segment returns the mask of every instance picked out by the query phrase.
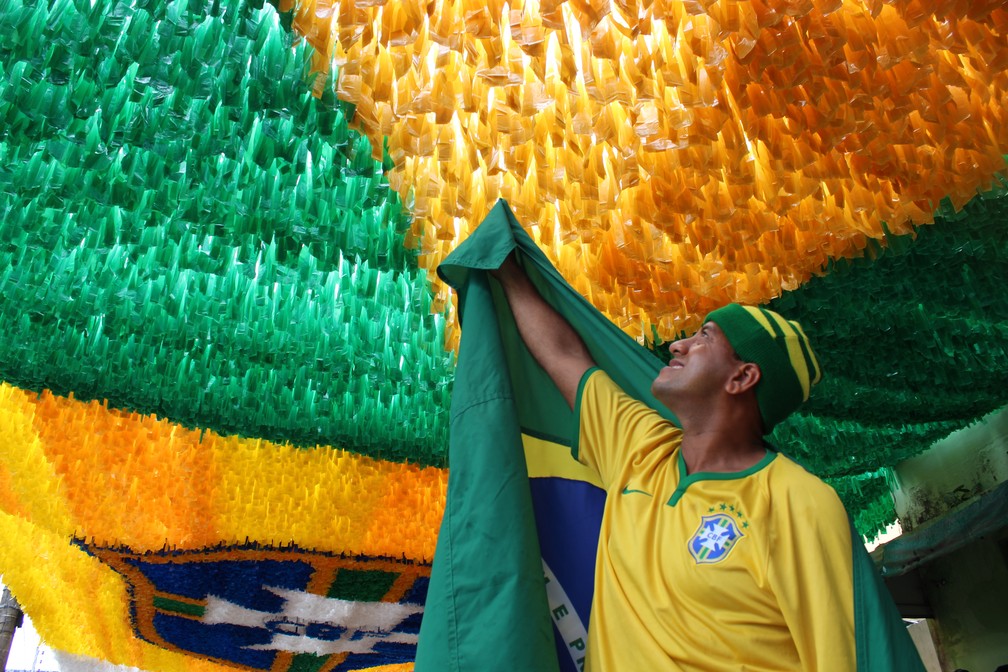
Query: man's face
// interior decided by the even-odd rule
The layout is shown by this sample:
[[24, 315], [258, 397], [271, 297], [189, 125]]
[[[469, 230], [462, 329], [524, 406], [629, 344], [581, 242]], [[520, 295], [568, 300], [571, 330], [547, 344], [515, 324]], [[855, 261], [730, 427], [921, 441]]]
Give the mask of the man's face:
[[694, 401], [702, 402], [724, 389], [724, 385], [743, 363], [737, 356], [724, 334], [715, 322], [707, 322], [693, 336], [673, 342], [669, 347], [672, 358], [668, 366], [664, 367], [652, 383], [652, 392], [657, 399], [670, 408]]

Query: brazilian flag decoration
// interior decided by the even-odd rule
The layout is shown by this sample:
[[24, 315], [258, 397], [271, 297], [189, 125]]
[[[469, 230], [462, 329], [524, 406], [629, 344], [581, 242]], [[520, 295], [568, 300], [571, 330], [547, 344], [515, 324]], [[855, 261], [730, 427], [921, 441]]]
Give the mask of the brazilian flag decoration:
[[974, 0], [577, 0], [359, 0], [266, 4], [252, 0], [8, 0], [0, 4], [0, 553], [0, 572], [66, 670], [106, 664], [167, 671], [412, 669], [446, 495], [448, 429], [459, 329], [451, 292], [433, 271], [503, 197], [561, 275], [627, 335], [656, 350], [729, 300], [768, 305], [802, 322], [817, 348], [826, 377], [802, 412], [777, 428], [771, 441], [837, 487], [860, 532], [869, 537], [895, 519], [888, 486], [892, 466], [1008, 402], [1008, 178], [1008, 12], [1001, 2]]

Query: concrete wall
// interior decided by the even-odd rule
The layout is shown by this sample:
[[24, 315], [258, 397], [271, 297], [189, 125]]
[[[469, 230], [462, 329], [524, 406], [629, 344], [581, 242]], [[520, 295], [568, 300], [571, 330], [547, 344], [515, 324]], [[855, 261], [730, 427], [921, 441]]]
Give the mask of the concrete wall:
[[[993, 672], [999, 665], [1008, 664], [1008, 530], [1008, 526], [997, 533], [924, 565], [920, 571], [925, 592], [936, 618], [928, 623], [942, 668], [947, 672], [962, 669], [972, 672]], [[950, 436], [925, 453], [901, 464], [895, 470], [898, 487], [894, 493], [896, 509], [905, 530], [911, 530], [964, 504], [1008, 479], [1008, 411], [1006, 407], [980, 423]]]
[[993, 672], [999, 665], [1008, 664], [1008, 567], [1005, 552], [1008, 547], [1008, 539], [1003, 535], [999, 542], [983, 540], [939, 559], [922, 568], [921, 574], [927, 595], [936, 614], [932, 627], [939, 659], [947, 671], [963, 669], [973, 672]]
[[903, 462], [894, 469], [898, 486], [894, 493], [895, 507], [904, 531], [909, 531], [965, 503], [1008, 479], [1008, 406], [972, 426], [952, 434], [921, 455]]

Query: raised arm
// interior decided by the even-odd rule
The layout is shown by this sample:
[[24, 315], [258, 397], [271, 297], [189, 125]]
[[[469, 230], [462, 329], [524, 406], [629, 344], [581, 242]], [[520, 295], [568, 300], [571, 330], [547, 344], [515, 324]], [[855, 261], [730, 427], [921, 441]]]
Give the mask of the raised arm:
[[573, 409], [578, 386], [584, 373], [595, 364], [583, 341], [567, 321], [543, 299], [512, 253], [499, 268], [491, 273], [500, 283], [505, 293], [520, 334], [532, 355], [548, 374]]

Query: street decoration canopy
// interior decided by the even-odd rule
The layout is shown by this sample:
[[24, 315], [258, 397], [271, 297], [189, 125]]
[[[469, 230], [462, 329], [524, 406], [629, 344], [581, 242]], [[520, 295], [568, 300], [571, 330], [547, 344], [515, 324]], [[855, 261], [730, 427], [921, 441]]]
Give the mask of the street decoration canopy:
[[[255, 637], [301, 622], [303, 639], [330, 643], [344, 636], [305, 616], [316, 597], [399, 605], [385, 616], [409, 638], [418, 616], [444, 497], [448, 409], [458, 333], [450, 296], [431, 271], [503, 197], [568, 281], [625, 331], [656, 350], [726, 301], [765, 303], [801, 321], [818, 349], [826, 377], [801, 413], [777, 429], [771, 440], [836, 486], [863, 535], [892, 523], [891, 466], [1005, 404], [1008, 385], [1008, 182], [1008, 11], [998, 2], [703, 0], [683, 2], [359, 2], [264, 6], [253, 1], [11, 0], [0, 13], [0, 236], [0, 571], [48, 643], [68, 653], [66, 668], [100, 661], [154, 670], [409, 668], [408, 643], [368, 652], [334, 651], [333, 645], [269, 650]], [[243, 593], [265, 581], [281, 590], [243, 603]], [[244, 633], [208, 646], [205, 627]], [[208, 586], [227, 586], [226, 604], [208, 599]]]

